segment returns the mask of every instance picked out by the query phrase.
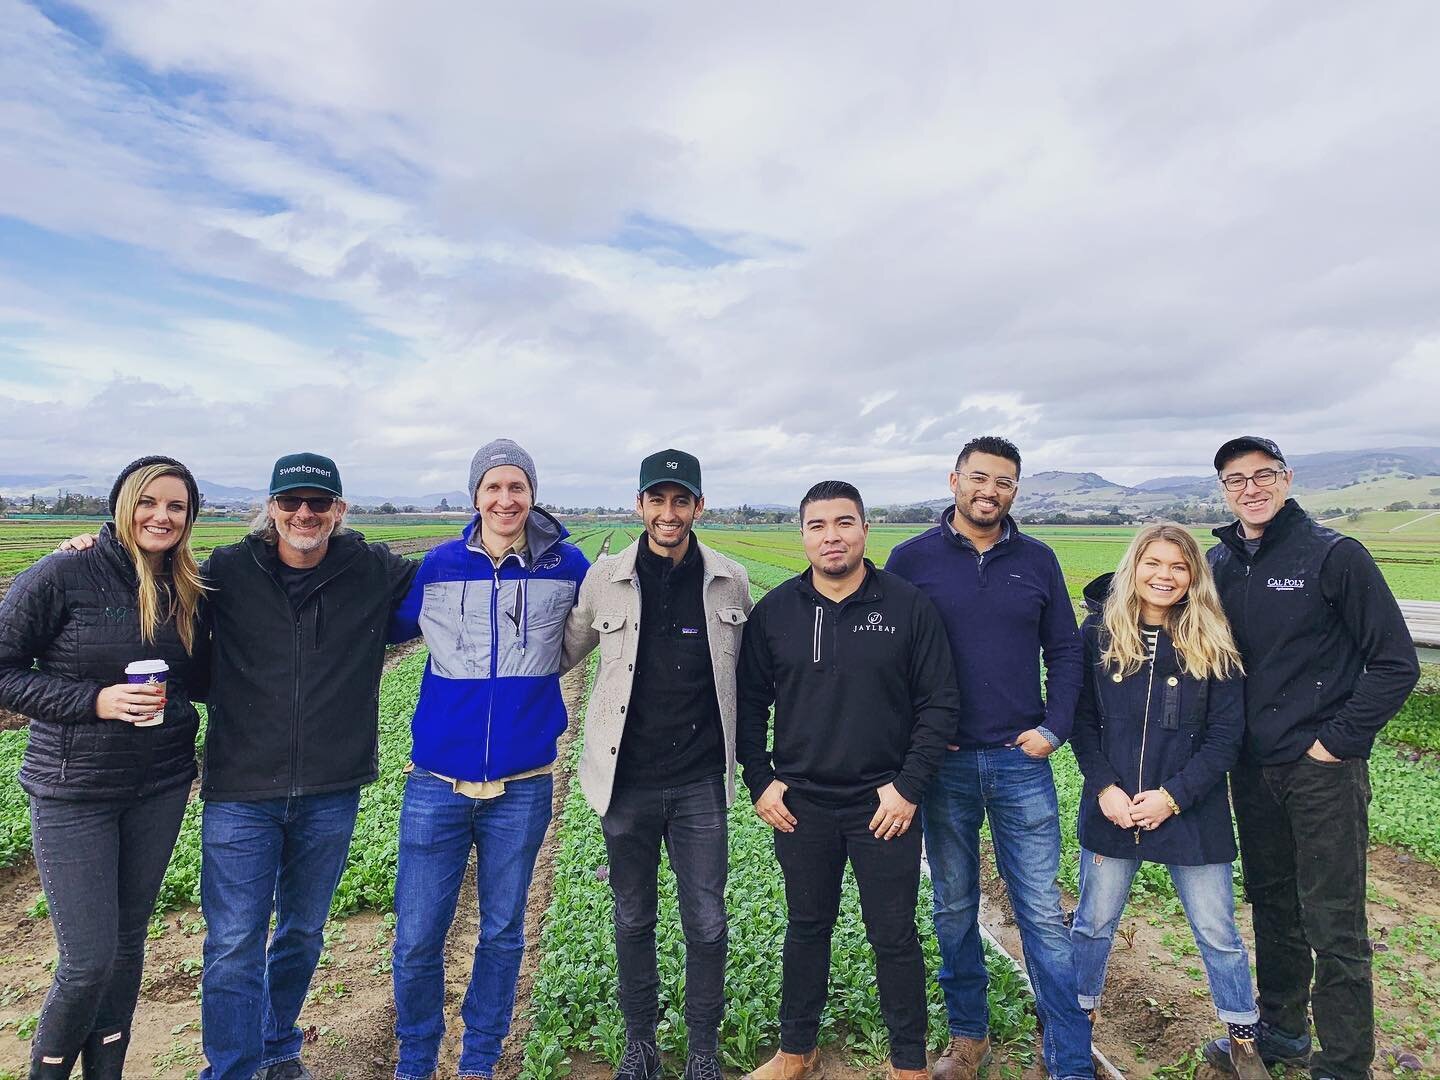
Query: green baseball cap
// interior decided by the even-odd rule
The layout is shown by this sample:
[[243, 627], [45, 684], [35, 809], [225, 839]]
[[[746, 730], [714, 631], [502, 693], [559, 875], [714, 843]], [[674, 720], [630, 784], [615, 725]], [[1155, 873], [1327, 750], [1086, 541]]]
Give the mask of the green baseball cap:
[[283, 456], [276, 461], [269, 490], [270, 496], [301, 488], [312, 488], [328, 492], [336, 497], [343, 497], [341, 482], [337, 466], [331, 458], [314, 453], [302, 452]]
[[674, 449], [667, 449], [652, 454], [645, 458], [641, 463], [638, 492], [643, 492], [661, 483], [676, 483], [690, 491], [697, 498], [703, 497], [699, 459], [688, 453]]

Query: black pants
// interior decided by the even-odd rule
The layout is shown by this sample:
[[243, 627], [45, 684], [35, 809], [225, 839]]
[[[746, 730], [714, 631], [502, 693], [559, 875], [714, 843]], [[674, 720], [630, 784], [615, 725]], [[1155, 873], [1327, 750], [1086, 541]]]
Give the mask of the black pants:
[[915, 924], [920, 869], [921, 831], [918, 815], [906, 834], [893, 840], [876, 840], [867, 827], [878, 805], [878, 796], [843, 807], [825, 806], [791, 792], [786, 793], [785, 804], [797, 821], [793, 833], [775, 832], [775, 850], [784, 876], [788, 918], [784, 949], [780, 1019], [781, 1049], [789, 1053], [807, 1053], [816, 1046], [822, 1010], [827, 997], [833, 929], [839, 913], [844, 869], [847, 857], [854, 869], [867, 937], [875, 953], [878, 991], [882, 1015], [890, 1035], [891, 1063], [898, 1069], [926, 1068], [926, 980], [922, 952]]
[[66, 1077], [83, 1050], [83, 1075], [89, 1080], [120, 1078], [140, 985], [147, 927], [181, 823], [188, 796], [188, 784], [143, 799], [108, 801], [76, 801], [31, 797], [31, 820], [35, 857], [58, 945], [59, 961], [31, 1047], [31, 1078]]
[[685, 1013], [690, 1052], [715, 1053], [721, 1019], [728, 932], [725, 898], [728, 858], [725, 789], [720, 777], [672, 788], [616, 788], [602, 823], [609, 862], [609, 881], [615, 898], [614, 916], [620, 1004], [626, 1025], [627, 1038], [654, 1042], [659, 1012], [656, 936], [660, 847], [664, 842], [676, 881], [681, 924], [686, 944]]
[[1291, 764], [1259, 768], [1241, 765], [1232, 773], [1231, 782], [1247, 896], [1253, 907], [1258, 998], [1261, 1020], [1292, 1035], [1308, 1032], [1307, 1003], [1313, 1008], [1314, 1026], [1323, 1049], [1312, 1057], [1312, 1072], [1345, 1080], [1365, 1078], [1374, 1055], [1373, 994], [1366, 908], [1366, 858], [1370, 788], [1367, 762], [1361, 758], [1330, 765], [1304, 757]]

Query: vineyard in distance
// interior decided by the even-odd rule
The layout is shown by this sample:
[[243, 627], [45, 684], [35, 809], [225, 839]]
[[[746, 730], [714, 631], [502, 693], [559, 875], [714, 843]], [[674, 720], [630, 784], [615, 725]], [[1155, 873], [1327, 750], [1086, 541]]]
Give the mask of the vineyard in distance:
[[[1440, 770], [1440, 668], [1424, 664], [1421, 685], [1378, 743], [1373, 757], [1369, 913], [1375, 958], [1378, 1076], [1440, 1076]], [[555, 818], [536, 872], [516, 1027], [497, 1076], [607, 1078], [625, 1042], [616, 999], [605, 852], [597, 820], [569, 779], [581, 745], [572, 721], [557, 773]], [[426, 653], [413, 645], [393, 651], [381, 689], [381, 779], [365, 791], [349, 862], [333, 907], [324, 952], [301, 1023], [307, 1030], [306, 1062], [319, 1078], [387, 1077], [394, 1067], [390, 978], [396, 833], [412, 712]], [[1218, 1030], [1199, 958], [1168, 878], [1160, 867], [1145, 869], [1119, 933], [1095, 1042], [1127, 1077], [1214, 1077], [1193, 1051]], [[727, 1076], [737, 1076], [768, 1055], [776, 1043], [785, 900], [768, 833], [742, 797], [731, 813], [730, 948], [721, 1053]], [[195, 1076], [200, 1068], [199, 977], [204, 924], [198, 908], [199, 800], [189, 808], [154, 917], [127, 1076]], [[27, 735], [24, 717], [0, 714], [0, 1016], [0, 1080], [25, 1076], [29, 1042], [54, 962], [53, 939], [30, 852], [27, 802], [15, 781]], [[851, 880], [836, 936], [830, 1005], [821, 1034], [830, 1077], [882, 1076], [886, 1037], [874, 991], [873, 965]], [[1399, 599], [1440, 600], [1440, 513], [1421, 510], [1365, 513], [1328, 522], [1367, 544]], [[1023, 981], [999, 952], [990, 956], [992, 1030], [998, 1049], [991, 1077], [1040, 1077], [1035, 1022]], [[797, 527], [699, 528], [700, 539], [745, 565], [756, 597], [806, 566]], [[1115, 568], [1132, 528], [1065, 526], [1029, 529], [1056, 549], [1073, 600], [1092, 577]], [[683, 1062], [683, 954], [673, 884], [664, 872], [659, 947], [663, 1013], [659, 1038], [672, 1076]], [[0, 519], [0, 590], [60, 540], [97, 523]], [[472, 877], [447, 946], [447, 1034], [440, 1075], [452, 1074], [458, 1052], [458, 1013], [476, 933]], [[1061, 877], [1072, 908], [1078, 871], [1074, 823], [1081, 779], [1072, 755], [1065, 747], [1053, 757], [1065, 840]], [[412, 557], [459, 532], [459, 522], [357, 524], [357, 529]], [[572, 539], [591, 557], [635, 541], [639, 523], [570, 521]], [[984, 922], [1004, 948], [1018, 957], [1018, 938], [992, 867], [986, 872]], [[924, 887], [917, 915], [931, 978], [931, 1041], [938, 1049], [947, 1037], [944, 1012], [933, 976], [938, 959]], [[891, 548], [924, 526], [877, 526], [870, 533], [868, 556], [882, 566]], [[244, 523], [206, 521], [195, 529], [200, 553], [240, 537]], [[565, 680], [573, 721], [578, 721], [591, 671], [587, 665]], [[1207, 528], [1195, 527], [1202, 544], [1214, 542]], [[1241, 906], [1242, 929], [1249, 937], [1248, 908]]]

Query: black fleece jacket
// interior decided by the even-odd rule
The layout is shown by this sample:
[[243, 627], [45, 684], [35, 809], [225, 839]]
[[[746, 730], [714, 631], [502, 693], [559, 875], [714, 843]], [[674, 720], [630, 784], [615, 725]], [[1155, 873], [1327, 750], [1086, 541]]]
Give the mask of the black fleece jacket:
[[332, 536], [325, 557], [309, 576], [299, 603], [294, 606], [279, 576], [277, 549], [254, 537], [215, 550], [202, 570], [210, 587], [213, 653], [202, 797], [215, 800], [248, 801], [347, 790], [375, 780], [378, 770], [378, 691], [390, 614], [406, 594], [419, 564], [391, 553], [383, 544], [367, 544], [360, 534], [348, 531]]
[[1246, 732], [1243, 759], [1255, 765], [1276, 765], [1297, 761], [1317, 738], [1332, 755], [1344, 759], [1369, 757], [1376, 736], [1402, 705], [1418, 680], [1419, 670], [1414, 646], [1396, 601], [1369, 552], [1359, 542], [1318, 524], [1291, 498], [1266, 528], [1253, 560], [1247, 552], [1236, 522], [1213, 531], [1221, 542], [1208, 553], [1219, 593], [1246, 667]]
[[[958, 719], [958, 696], [946, 630], [929, 598], [904, 580], [867, 563], [868, 573], [857, 591], [837, 604], [814, 591], [810, 570], [777, 586], [755, 605], [745, 629], [737, 676], [737, 755], [753, 802], [775, 778], [808, 797], [833, 806], [874, 799], [876, 789], [891, 781], [906, 800], [918, 804], [935, 773]], [[774, 751], [766, 749], [771, 703], [775, 706]]]

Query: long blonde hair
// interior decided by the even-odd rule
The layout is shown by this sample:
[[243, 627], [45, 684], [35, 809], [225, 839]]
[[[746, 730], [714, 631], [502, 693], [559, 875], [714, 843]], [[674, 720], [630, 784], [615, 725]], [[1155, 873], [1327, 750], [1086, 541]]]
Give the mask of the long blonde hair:
[[197, 610], [205, 587], [190, 545], [194, 508], [190, 507], [177, 544], [167, 552], [170, 568], [169, 587], [162, 585], [138, 544], [134, 523], [136, 510], [145, 487], [161, 476], [174, 476], [184, 480], [183, 474], [170, 465], [154, 464], [136, 470], [124, 479], [116, 499], [114, 522], [116, 536], [131, 557], [138, 580], [138, 610], [142, 641], [153, 645], [158, 627], [165, 619], [174, 618], [178, 635], [187, 653], [193, 653]]
[[1184, 670], [1193, 677], [1222, 679], [1243, 674], [1243, 664], [1221, 605], [1210, 569], [1194, 537], [1183, 526], [1169, 522], [1144, 526], [1133, 538], [1115, 572], [1102, 614], [1106, 640], [1101, 662], [1127, 676], [1139, 671], [1149, 656], [1140, 632], [1142, 605], [1136, 589], [1136, 569], [1146, 549], [1155, 542], [1168, 541], [1178, 546], [1190, 572], [1190, 583], [1185, 598], [1168, 609], [1163, 627], [1172, 641]]

